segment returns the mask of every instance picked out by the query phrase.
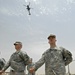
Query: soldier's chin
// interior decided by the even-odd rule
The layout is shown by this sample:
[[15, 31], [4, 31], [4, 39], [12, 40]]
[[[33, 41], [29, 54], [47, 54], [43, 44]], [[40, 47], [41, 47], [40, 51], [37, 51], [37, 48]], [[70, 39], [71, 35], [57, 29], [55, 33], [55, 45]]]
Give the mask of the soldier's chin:
[[55, 44], [52, 42], [47, 42], [50, 44]]

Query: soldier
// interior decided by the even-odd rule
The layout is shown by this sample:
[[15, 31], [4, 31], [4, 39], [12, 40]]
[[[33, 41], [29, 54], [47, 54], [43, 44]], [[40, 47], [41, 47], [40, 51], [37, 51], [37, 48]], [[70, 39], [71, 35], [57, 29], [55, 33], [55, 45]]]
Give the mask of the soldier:
[[6, 62], [4, 58], [1, 58], [0, 61], [0, 69], [1, 71], [4, 66]]
[[11, 72], [10, 75], [25, 75], [24, 71], [26, 66], [27, 64], [28, 66], [29, 61], [29, 57], [25, 52], [21, 51], [22, 45], [22, 43], [20, 42], [15, 42], [14, 45], [16, 50], [17, 51], [13, 53], [10, 58], [8, 62], [0, 72], [1, 75], [9, 66], [12, 68], [10, 72]]
[[30, 71], [30, 67], [31, 69], [34, 65], [33, 61], [32, 63], [32, 59], [31, 57], [28, 65], [27, 68], [28, 71], [28, 75], [35, 75], [35, 71], [34, 73], [30, 73], [29, 69]]
[[70, 52], [64, 48], [62, 47], [57, 47], [56, 42], [56, 36], [52, 34], [48, 37], [48, 38], [50, 46], [50, 47], [47, 51], [43, 53], [42, 57], [39, 61], [35, 63], [35, 67], [34, 65], [33, 68], [30, 69], [31, 74], [32, 73], [38, 69], [39, 68], [45, 63], [45, 75], [65, 75], [66, 71], [65, 70], [65, 66], [66, 66], [72, 62], [72, 56], [71, 52]]

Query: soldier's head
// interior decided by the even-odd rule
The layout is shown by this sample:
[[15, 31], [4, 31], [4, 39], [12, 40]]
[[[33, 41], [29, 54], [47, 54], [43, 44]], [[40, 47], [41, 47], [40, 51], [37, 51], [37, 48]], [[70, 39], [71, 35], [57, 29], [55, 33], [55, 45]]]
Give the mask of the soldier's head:
[[55, 44], [56, 42], [56, 35], [52, 34], [51, 33], [48, 37], [49, 42], [50, 46], [51, 44]]
[[22, 43], [17, 41], [17, 42], [14, 43], [15, 49], [17, 50], [21, 50], [22, 46]]

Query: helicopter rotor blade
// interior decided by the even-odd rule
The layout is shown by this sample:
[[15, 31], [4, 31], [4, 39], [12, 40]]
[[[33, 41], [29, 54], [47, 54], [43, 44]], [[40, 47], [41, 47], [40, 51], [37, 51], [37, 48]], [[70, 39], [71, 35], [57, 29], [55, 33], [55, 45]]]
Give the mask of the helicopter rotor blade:
[[29, 1], [29, 5], [30, 7], [30, 3]]

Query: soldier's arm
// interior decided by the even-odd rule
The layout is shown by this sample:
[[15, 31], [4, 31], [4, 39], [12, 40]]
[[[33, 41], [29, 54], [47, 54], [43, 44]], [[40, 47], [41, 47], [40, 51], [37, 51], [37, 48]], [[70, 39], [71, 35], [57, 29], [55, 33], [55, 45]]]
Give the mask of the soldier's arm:
[[5, 71], [10, 65], [10, 59], [5, 65], [2, 70]]
[[28, 63], [27, 68], [28, 72], [29, 71], [30, 67]]
[[64, 48], [63, 49], [63, 57], [65, 62], [65, 66], [66, 66], [72, 62], [73, 58], [72, 57], [72, 53]]
[[43, 65], [45, 61], [45, 54], [43, 54], [40, 60], [35, 63], [34, 67], [35, 71]]
[[4, 71], [8, 70], [7, 69], [10, 65], [10, 64], [13, 54], [12, 54], [9, 60], [5, 65], [2, 70]]
[[26, 52], [21, 52], [21, 56], [24, 61], [25, 61], [25, 65], [28, 65], [29, 64], [29, 60], [30, 58], [27, 54]]
[[4, 73], [6, 69], [10, 66], [9, 61], [4, 67], [1, 71], [0, 69], [0, 75], [2, 75], [2, 73]]

